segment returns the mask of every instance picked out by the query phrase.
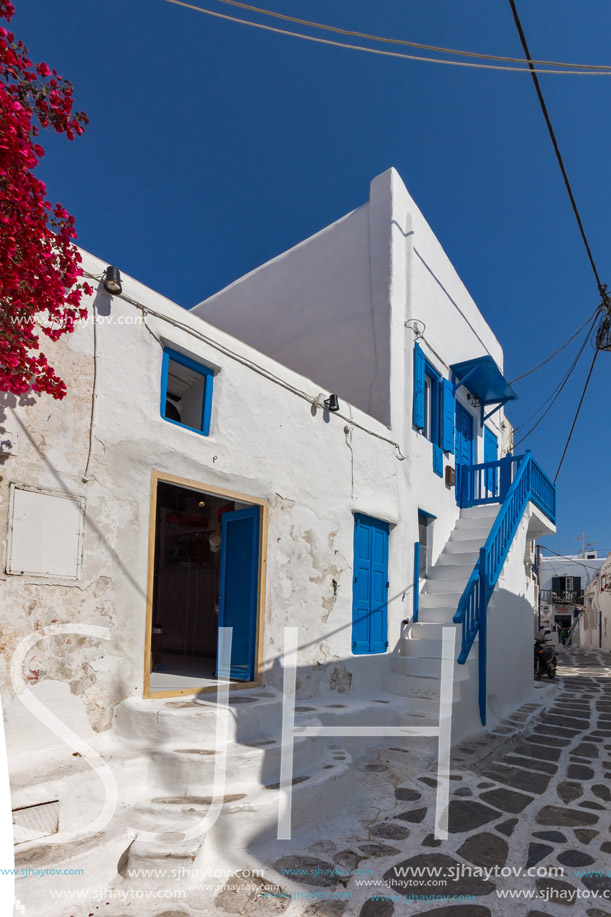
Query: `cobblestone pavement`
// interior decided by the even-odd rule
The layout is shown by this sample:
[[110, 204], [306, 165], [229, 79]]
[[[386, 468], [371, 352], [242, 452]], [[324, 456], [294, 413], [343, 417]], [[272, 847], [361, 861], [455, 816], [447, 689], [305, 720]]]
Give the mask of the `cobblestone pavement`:
[[[560, 914], [611, 917], [611, 653], [561, 649], [557, 682], [534, 685], [533, 699], [483, 737], [457, 747], [452, 758], [448, 841], [434, 840], [435, 781], [434, 768], [414, 770], [413, 762], [402, 766], [400, 749], [382, 751], [376, 759], [359, 765], [363, 801], [358, 822], [352, 817], [320, 827], [320, 839], [308, 847], [278, 850], [267, 862], [266, 878], [277, 887], [269, 898], [247, 885], [241, 891], [225, 891], [215, 898], [214, 914], [284, 914], [288, 917], [390, 917], [394, 914], [439, 917], [489, 917], [494, 914], [521, 917], [555, 917]], [[299, 881], [293, 881], [290, 870], [300, 869]], [[430, 870], [417, 877], [415, 869]], [[559, 871], [550, 877], [550, 866]]]

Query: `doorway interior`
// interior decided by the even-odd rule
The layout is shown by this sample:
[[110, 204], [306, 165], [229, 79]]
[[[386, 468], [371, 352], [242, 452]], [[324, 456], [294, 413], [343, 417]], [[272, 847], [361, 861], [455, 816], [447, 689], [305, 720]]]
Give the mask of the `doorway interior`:
[[192, 693], [216, 686], [218, 675], [218, 644], [219, 626], [232, 627], [231, 679], [238, 681], [252, 681], [255, 676], [255, 648], [256, 644], [259, 583], [260, 506], [238, 500], [231, 496], [206, 491], [164, 480], [156, 480], [152, 597], [149, 626], [148, 683], [144, 692], [149, 696], [179, 693]]

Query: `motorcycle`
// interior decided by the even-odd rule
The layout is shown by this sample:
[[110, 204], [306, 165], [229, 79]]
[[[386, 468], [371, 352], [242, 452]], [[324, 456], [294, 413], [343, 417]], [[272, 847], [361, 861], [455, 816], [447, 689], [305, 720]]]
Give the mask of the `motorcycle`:
[[546, 635], [551, 632], [547, 629], [541, 637], [535, 637], [534, 646], [534, 676], [537, 681], [541, 680], [543, 674], [547, 675], [549, 679], [553, 680], [556, 675], [557, 658], [554, 647], [546, 642]]

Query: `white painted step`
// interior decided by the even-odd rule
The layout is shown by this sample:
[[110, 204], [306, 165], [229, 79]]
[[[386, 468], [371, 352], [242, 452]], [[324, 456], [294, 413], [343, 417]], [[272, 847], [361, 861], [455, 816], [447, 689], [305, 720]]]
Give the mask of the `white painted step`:
[[443, 551], [435, 564], [435, 568], [457, 566], [469, 566], [471, 571], [479, 558], [479, 548], [476, 550], [469, 550], [458, 552], [447, 552]]
[[[152, 752], [146, 763], [146, 781], [149, 786], [165, 786], [170, 795], [207, 795], [213, 790], [216, 768], [221, 774], [221, 761], [218, 753], [210, 753], [207, 748], [204, 753], [198, 748], [173, 747]], [[226, 749], [225, 784], [229, 793], [239, 790], [249, 789], [277, 781], [280, 773], [281, 743], [278, 737], [250, 746], [231, 744]], [[293, 766], [295, 775], [304, 773], [317, 765], [324, 752], [325, 741], [320, 737], [295, 738], [293, 745]]]
[[445, 563], [438, 562], [431, 570], [427, 579], [428, 583], [435, 582], [446, 579], [463, 580], [466, 584], [474, 568], [474, 564], [468, 561], [462, 562], [457, 562], [456, 555], [450, 555], [450, 561]]
[[472, 569], [473, 568], [469, 568], [468, 574], [466, 570], [463, 576], [447, 578], [435, 578], [429, 577], [420, 595], [421, 598], [426, 595], [433, 596], [438, 596], [443, 593], [454, 593], [459, 597], [462, 595]]
[[[210, 808], [207, 804], [197, 801], [159, 802], [164, 797], [142, 798], [132, 807], [133, 818], [140, 831], [153, 831], [167, 833], [168, 837], [155, 842], [136, 837], [121, 865], [121, 874], [126, 877], [129, 869], [151, 868], [183, 865], [198, 869], [217, 866], [219, 853], [230, 849], [235, 853], [276, 836], [280, 804], [285, 792], [272, 787], [262, 787], [237, 799], [229, 799], [224, 803], [219, 817], [206, 834], [184, 839], [184, 831], [197, 824]], [[354, 796], [351, 755], [339, 745], [329, 749], [317, 768], [304, 778], [295, 782], [292, 789], [293, 831], [297, 834], [320, 823], [321, 813], [327, 818], [332, 818], [350, 804]]]
[[462, 555], [464, 554], [475, 555], [476, 560], [479, 555], [480, 548], [484, 546], [486, 538], [476, 537], [478, 538], [471, 538], [469, 533], [461, 533], [461, 537], [454, 537], [454, 532], [453, 535], [444, 548], [441, 556], [456, 555]]
[[457, 604], [446, 606], [440, 606], [436, 604], [431, 608], [421, 605], [419, 611], [418, 618], [419, 622], [426, 623], [436, 623], [448, 626], [453, 625], [453, 618], [457, 609]]
[[[418, 677], [434, 678], [436, 681], [440, 681], [441, 669], [441, 656], [397, 656], [393, 657], [392, 666], [392, 674], [408, 676], [411, 675]], [[454, 681], [461, 681], [466, 680], [469, 676], [469, 670], [462, 665], [456, 665], [454, 673]]]
[[460, 518], [475, 518], [473, 517], [493, 519], [497, 517], [501, 504], [499, 503], [491, 503], [482, 505], [460, 509]]
[[[113, 726], [117, 736], [126, 744], [149, 747], [152, 743], [158, 747], [169, 744], [174, 746], [208, 748], [216, 730], [216, 717], [224, 715], [221, 707], [216, 704], [216, 694], [203, 694], [172, 699], [149, 699], [129, 698], [122, 702], [117, 709]], [[270, 688], [231, 691], [228, 712], [228, 741], [244, 744], [264, 738], [281, 730], [282, 698], [281, 693]]]
[[[438, 670], [435, 674], [432, 668], [429, 673], [417, 674], [391, 674], [386, 676], [384, 681], [386, 688], [394, 694], [404, 697], [406, 701], [406, 708], [412, 713], [411, 698], [419, 698], [436, 699], [439, 703], [440, 691], [440, 680]], [[460, 696], [460, 684], [465, 678], [454, 680], [454, 697], [458, 700]]]

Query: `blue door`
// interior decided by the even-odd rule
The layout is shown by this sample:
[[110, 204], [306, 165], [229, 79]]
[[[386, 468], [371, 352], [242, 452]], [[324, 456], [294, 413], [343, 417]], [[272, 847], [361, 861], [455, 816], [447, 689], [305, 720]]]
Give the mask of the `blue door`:
[[[498, 438], [487, 426], [484, 430], [484, 462], [496, 462], [498, 459]], [[498, 472], [494, 469], [488, 469], [486, 472], [486, 488], [490, 497], [498, 495], [498, 488], [497, 484], [498, 478]]]
[[389, 524], [360, 514], [355, 514], [352, 650], [354, 654], [369, 654], [385, 652], [388, 646], [387, 635], [388, 553]]
[[462, 490], [462, 483], [461, 466], [473, 464], [473, 417], [464, 407], [457, 402], [456, 405], [456, 439], [455, 450], [456, 472], [457, 479], [456, 484], [456, 499], [460, 504], [460, 497]]
[[219, 627], [233, 627], [232, 640], [230, 678], [248, 681], [254, 680], [258, 589], [260, 507], [252, 507], [222, 514], [221, 528], [220, 591], [219, 598]]

